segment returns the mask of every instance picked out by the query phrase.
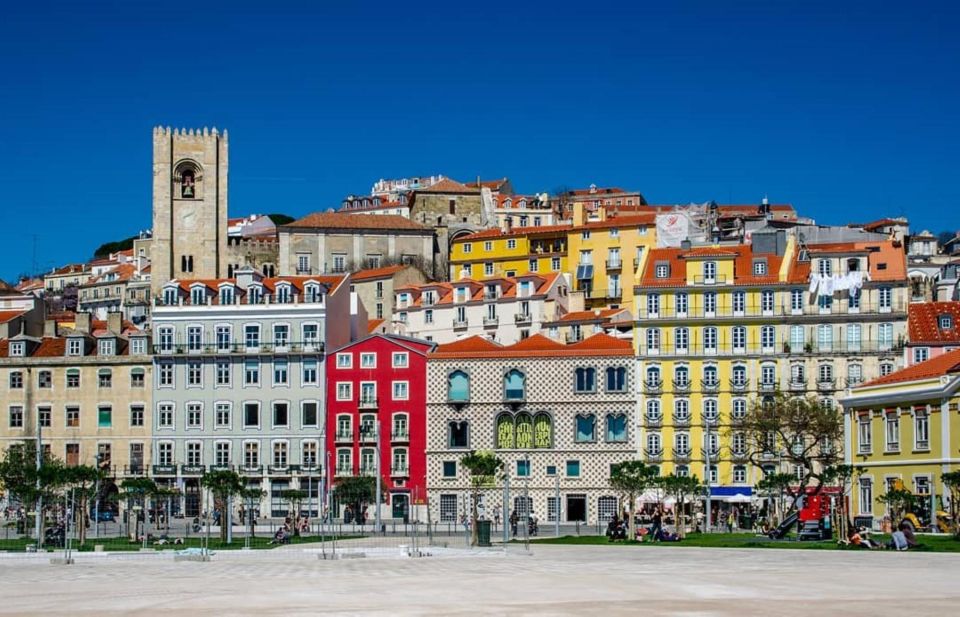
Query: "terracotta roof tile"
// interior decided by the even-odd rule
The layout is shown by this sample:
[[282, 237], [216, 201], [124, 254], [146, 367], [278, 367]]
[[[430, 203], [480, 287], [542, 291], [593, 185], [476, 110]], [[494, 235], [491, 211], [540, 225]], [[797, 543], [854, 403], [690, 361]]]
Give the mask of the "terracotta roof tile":
[[926, 361], [908, 367], [871, 381], [853, 389], [855, 393], [864, 388], [883, 385], [935, 378], [960, 371], [960, 350], [956, 350], [935, 357]]
[[[909, 343], [914, 344], [953, 344], [960, 343], [960, 302], [935, 302], [911, 303], [908, 307], [908, 315]], [[939, 318], [942, 314], [952, 316], [952, 327], [948, 329], [940, 329]]]
[[363, 281], [389, 277], [410, 267], [406, 265], [394, 265], [379, 268], [367, 269], [354, 272], [351, 276], [351, 281]]
[[383, 319], [369, 319], [367, 326], [367, 332], [372, 333], [376, 332], [383, 324], [386, 321]]
[[629, 319], [630, 314], [628, 310], [623, 308], [618, 309], [610, 308], [605, 308], [598, 311], [590, 310], [568, 312], [556, 321], [562, 324], [577, 322], [609, 321], [613, 317], [626, 313]]
[[27, 310], [14, 310], [12, 311], [0, 311], [0, 323], [5, 323], [11, 320], [24, 314]]
[[474, 185], [473, 187], [467, 185], [448, 178], [444, 178], [438, 182], [428, 187], [415, 189], [415, 193], [479, 193], [480, 189]]
[[482, 336], [476, 335], [449, 343], [437, 346], [433, 353], [440, 354], [475, 353], [482, 352], [501, 351], [503, 347]]
[[564, 234], [571, 230], [572, 226], [568, 225], [556, 225], [533, 227], [517, 227], [513, 228], [508, 231], [504, 231], [498, 228], [493, 228], [481, 231], [455, 239], [453, 243], [460, 243], [480, 240], [530, 235], [531, 236], [542, 234]]
[[316, 212], [282, 226], [281, 229], [310, 229], [314, 228], [323, 229], [359, 229], [382, 230], [407, 230], [427, 233], [431, 231], [416, 222], [402, 216], [396, 215], [348, 214], [337, 212]]

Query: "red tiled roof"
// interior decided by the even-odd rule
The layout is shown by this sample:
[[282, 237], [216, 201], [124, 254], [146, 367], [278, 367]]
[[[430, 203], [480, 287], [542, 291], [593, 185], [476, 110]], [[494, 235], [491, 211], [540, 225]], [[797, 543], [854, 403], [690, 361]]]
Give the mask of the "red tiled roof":
[[[677, 286], [686, 284], [686, 275], [685, 258], [734, 258], [734, 285], [770, 284], [778, 282], [778, 274], [783, 258], [774, 254], [753, 254], [752, 245], [727, 246], [695, 247], [691, 249], [663, 248], [655, 249], [650, 252], [641, 281], [643, 286]], [[656, 264], [667, 261], [670, 266], [669, 278], [655, 278]], [[767, 260], [766, 275], [754, 275], [753, 270], [754, 258]]]
[[516, 298], [518, 280], [534, 277], [536, 286], [530, 297], [534, 297], [546, 294], [561, 276], [559, 272], [543, 273], [537, 273], [511, 278], [505, 277], [488, 279], [481, 282], [470, 279], [462, 279], [452, 282], [436, 282], [419, 285], [406, 285], [396, 289], [395, 293], [406, 292], [413, 296], [412, 301], [408, 308], [422, 307], [423, 291], [432, 290], [438, 292], [433, 306], [453, 304], [455, 288], [465, 286], [471, 290], [468, 302], [481, 301], [484, 296], [484, 286], [500, 280], [501, 284], [501, 298], [506, 299]]
[[[808, 252], [814, 255], [818, 253], [840, 254], [847, 253], [857, 255], [868, 254], [868, 269], [871, 281], [875, 282], [896, 281], [904, 281], [907, 277], [906, 256], [899, 243], [892, 240], [883, 240], [870, 242], [850, 242], [817, 244], [807, 246]], [[789, 283], [807, 283], [809, 278], [811, 262], [798, 262], [798, 256], [795, 256], [788, 278]]]
[[[294, 288], [295, 292], [303, 292], [304, 286], [309, 282], [314, 282], [325, 285], [332, 289], [338, 285], [345, 279], [347, 275], [315, 275], [311, 276], [287, 276], [261, 279], [259, 282], [268, 293], [273, 293], [278, 285], [283, 282], [289, 283]], [[189, 295], [190, 289], [199, 283], [212, 292], [216, 292], [221, 284], [227, 283], [236, 287], [236, 278], [224, 278], [222, 279], [178, 279], [167, 283], [166, 285], [174, 283], [184, 292]], [[240, 293], [246, 293], [246, 289], [237, 287]]]
[[14, 310], [12, 311], [0, 311], [0, 323], [5, 323], [11, 320], [24, 314], [27, 310]]
[[[911, 344], [953, 344], [960, 343], [960, 302], [935, 302], [911, 303], [908, 307], [908, 327], [909, 335], [908, 339]], [[951, 315], [953, 328], [947, 329], [940, 329], [939, 320], [940, 315]]]
[[866, 231], [874, 231], [883, 227], [902, 225], [907, 225], [906, 221], [900, 221], [888, 218], [885, 218], [867, 223], [859, 226], [863, 228]]
[[[136, 275], [137, 269], [134, 264], [124, 263], [110, 269], [91, 279], [82, 285], [84, 287], [104, 283], [118, 283], [128, 281]], [[117, 275], [117, 278], [113, 279], [109, 278], [112, 275]]]
[[55, 270], [46, 276], [56, 276], [72, 274], [83, 273], [87, 271], [85, 264], [70, 264]]
[[871, 381], [853, 389], [854, 392], [869, 387], [935, 378], [960, 371], [960, 350], [956, 350], [935, 357], [926, 361], [908, 367]]
[[367, 326], [367, 333], [374, 333], [381, 327], [385, 320], [383, 319], [369, 319]]
[[397, 215], [348, 214], [339, 212], [316, 212], [280, 227], [283, 228], [308, 229], [312, 228], [325, 229], [349, 229], [392, 230], [414, 230], [426, 233], [430, 231], [421, 225], [407, 218]]
[[360, 281], [371, 280], [389, 277], [410, 267], [406, 265], [394, 265], [378, 268], [361, 270], [356, 272], [351, 275], [351, 280], [355, 282]]
[[[66, 339], [62, 337], [44, 337], [36, 348], [30, 353], [28, 357], [56, 357], [65, 355], [66, 345]], [[9, 357], [9, 340], [5, 339], [0, 342], [0, 357]]]
[[495, 180], [481, 180], [478, 185], [477, 181], [471, 181], [464, 183], [466, 186], [476, 188], [480, 187], [485, 188], [489, 188], [492, 190], [498, 190], [505, 184], [510, 181], [505, 176], [504, 178]]
[[598, 333], [575, 344], [565, 345], [537, 333], [513, 345], [501, 346], [479, 336], [472, 337], [437, 347], [430, 355], [439, 359], [454, 358], [468, 359], [475, 358], [545, 357], [570, 356], [595, 356], [602, 355], [633, 356], [632, 343], [628, 340], [615, 338], [603, 333]]

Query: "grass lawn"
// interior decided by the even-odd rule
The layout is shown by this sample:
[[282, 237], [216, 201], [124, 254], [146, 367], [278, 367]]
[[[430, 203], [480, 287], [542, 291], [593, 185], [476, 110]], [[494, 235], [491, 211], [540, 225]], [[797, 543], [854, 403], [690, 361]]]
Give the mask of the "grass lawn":
[[[103, 545], [105, 551], [137, 551], [142, 547], [142, 543], [131, 543], [127, 538], [101, 538], [97, 539], [88, 537], [85, 546], [79, 547], [74, 540], [73, 550], [84, 552], [93, 551], [95, 545]], [[24, 551], [27, 546], [34, 546], [34, 539], [20, 538], [14, 539], [0, 539], [0, 551]], [[245, 538], [235, 536], [232, 544], [222, 543], [218, 536], [211, 536], [209, 546], [211, 550], [235, 550], [245, 548]], [[170, 544], [157, 546], [148, 543], [148, 547], [158, 550], [180, 550], [193, 547], [197, 548], [201, 547], [201, 538], [195, 536], [184, 539], [184, 543], [180, 545], [174, 545]], [[272, 537], [264, 536], [251, 538], [250, 545], [252, 549], [275, 549], [277, 545], [270, 544]], [[319, 543], [321, 540], [320, 536], [312, 536], [302, 537], [290, 537], [290, 545]], [[363, 536], [338, 536], [337, 539], [349, 539], [358, 538]], [[333, 536], [324, 536], [325, 540], [330, 541]], [[62, 551], [62, 548], [50, 549], [46, 550]]]
[[[680, 542], [655, 543], [664, 546], [684, 546], [726, 548], [770, 548], [820, 550], [866, 550], [864, 549], [842, 546], [833, 541], [809, 541], [799, 542], [793, 536], [783, 540], [773, 540], [766, 537], [743, 533], [728, 534], [724, 533], [706, 534], [692, 533]], [[609, 542], [605, 536], [564, 536], [557, 538], [539, 538], [530, 540], [536, 544], [593, 545], [613, 545], [650, 546], [652, 542]], [[943, 535], [917, 535], [917, 541], [922, 546], [910, 550], [920, 552], [960, 552], [960, 541], [951, 536]], [[889, 540], [889, 536], [875, 533], [872, 538], [883, 544]]]

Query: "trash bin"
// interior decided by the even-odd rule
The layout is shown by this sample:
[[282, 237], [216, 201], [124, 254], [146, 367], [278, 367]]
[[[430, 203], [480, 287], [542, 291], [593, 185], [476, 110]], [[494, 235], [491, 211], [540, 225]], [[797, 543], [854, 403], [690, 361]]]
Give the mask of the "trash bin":
[[491, 547], [491, 522], [488, 520], [477, 520], [478, 546], [485, 547]]

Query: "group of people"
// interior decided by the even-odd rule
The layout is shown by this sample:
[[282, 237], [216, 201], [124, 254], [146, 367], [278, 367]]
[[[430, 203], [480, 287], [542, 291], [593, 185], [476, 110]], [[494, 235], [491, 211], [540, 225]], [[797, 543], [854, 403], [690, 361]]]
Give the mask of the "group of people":
[[878, 542], [870, 537], [870, 532], [864, 527], [857, 528], [849, 524], [850, 533], [849, 531], [846, 544], [868, 549], [879, 549], [883, 548], [900, 551], [904, 551], [919, 546], [911, 524], [904, 522], [891, 535], [890, 541], [885, 544]]
[[[527, 530], [528, 536], [534, 536], [538, 535], [538, 519], [535, 513], [532, 510], [527, 516]], [[520, 517], [516, 511], [512, 511], [509, 517], [509, 521], [512, 535], [517, 536], [519, 527]]]

